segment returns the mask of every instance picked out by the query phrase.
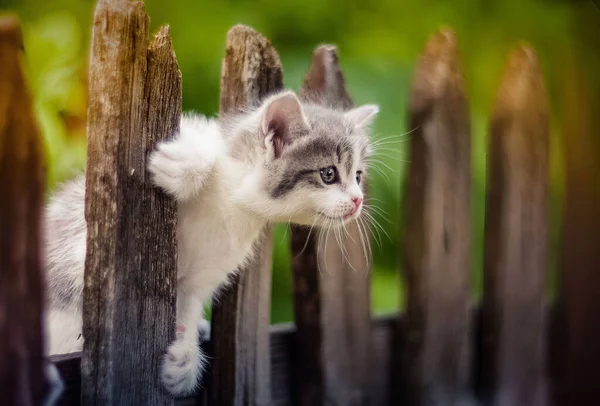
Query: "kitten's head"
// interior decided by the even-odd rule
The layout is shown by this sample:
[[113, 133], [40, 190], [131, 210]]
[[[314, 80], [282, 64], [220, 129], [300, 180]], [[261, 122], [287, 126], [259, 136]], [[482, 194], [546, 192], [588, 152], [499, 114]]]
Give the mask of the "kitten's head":
[[369, 153], [369, 127], [378, 112], [378, 106], [366, 105], [346, 111], [342, 111], [300, 102], [293, 92], [285, 92], [268, 99], [260, 110], [259, 138], [263, 148], [264, 165], [261, 170], [261, 190], [263, 206], [260, 211], [267, 214], [274, 220], [305, 225], [330, 226], [341, 225], [360, 216], [363, 206], [363, 183], [367, 170], [367, 160]]

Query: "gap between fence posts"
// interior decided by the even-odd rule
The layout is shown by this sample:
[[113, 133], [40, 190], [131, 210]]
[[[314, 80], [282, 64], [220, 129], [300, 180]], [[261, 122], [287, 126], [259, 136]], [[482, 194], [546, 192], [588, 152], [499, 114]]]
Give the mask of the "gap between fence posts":
[[160, 377], [160, 366], [164, 352], [175, 337], [177, 262], [176, 239], [176, 203], [153, 185], [146, 169], [147, 156], [157, 142], [171, 137], [178, 129], [181, 112], [181, 77], [172, 47], [168, 28], [161, 29], [148, 49], [148, 20], [143, 3], [124, 0], [100, 0], [97, 5], [94, 20], [90, 63], [87, 135], [88, 139], [86, 185], [87, 252], [86, 256], [83, 316], [82, 391], [82, 405], [173, 405], [173, 398], [164, 391]]
[[[216, 406], [267, 405], [271, 403], [271, 387], [269, 341], [272, 253], [272, 227], [267, 227], [257, 245], [258, 252], [250, 262], [234, 276], [232, 285], [213, 302], [211, 341], [213, 352], [208, 388], [209, 405]], [[254, 105], [268, 95], [283, 88], [282, 70], [278, 54], [267, 39], [249, 27], [239, 25], [232, 28], [227, 35], [226, 53], [223, 63], [221, 83], [220, 112], [224, 114]]]
[[40, 225], [45, 183], [45, 166], [41, 139], [34, 115], [31, 96], [26, 84], [21, 65], [23, 43], [19, 21], [14, 17], [0, 17], [0, 192], [2, 196], [0, 200], [0, 390], [3, 406], [32, 406], [41, 404], [47, 389], [44, 376], [42, 324], [43, 288]]
[[442, 30], [431, 36], [416, 66], [410, 99], [409, 120], [411, 133], [408, 178], [404, 197], [406, 225], [403, 235], [404, 257], [408, 296], [404, 329], [405, 336], [402, 345], [402, 378], [397, 395], [410, 405], [442, 404], [459, 404], [469, 396], [470, 350], [469, 274], [470, 254], [470, 180], [471, 176], [470, 145], [470, 114], [455, 34], [448, 30]]

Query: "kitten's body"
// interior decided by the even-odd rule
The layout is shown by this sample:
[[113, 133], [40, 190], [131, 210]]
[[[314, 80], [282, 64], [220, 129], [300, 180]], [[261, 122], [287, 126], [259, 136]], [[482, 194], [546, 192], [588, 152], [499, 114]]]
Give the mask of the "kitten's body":
[[[366, 151], [366, 127], [377, 108], [368, 106], [345, 113], [314, 106], [301, 106], [293, 93], [282, 93], [267, 100], [258, 109], [221, 122], [210, 121], [200, 117], [189, 116], [182, 118], [180, 134], [172, 141], [161, 145], [151, 156], [149, 168], [156, 184], [172, 195], [178, 201], [178, 297], [177, 310], [178, 338], [168, 349], [163, 366], [163, 382], [174, 395], [188, 394], [197, 385], [204, 362], [198, 346], [199, 332], [206, 331], [202, 306], [253, 253], [253, 246], [266, 224], [277, 221], [289, 221], [309, 225], [334, 221], [340, 224], [359, 215], [362, 193], [354, 174], [362, 170]], [[84, 182], [82, 178], [66, 185], [52, 199], [45, 217], [49, 296], [47, 320], [50, 354], [82, 350], [81, 313], [86, 236], [84, 213]], [[319, 183], [319, 169], [335, 165], [340, 165], [337, 185]]]

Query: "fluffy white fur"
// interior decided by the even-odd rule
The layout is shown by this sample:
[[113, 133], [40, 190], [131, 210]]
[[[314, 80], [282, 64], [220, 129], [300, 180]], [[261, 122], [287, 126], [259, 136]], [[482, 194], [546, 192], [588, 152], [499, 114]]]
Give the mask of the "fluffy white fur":
[[[232, 118], [216, 121], [189, 114], [182, 118], [180, 132], [171, 141], [159, 144], [150, 157], [148, 168], [156, 185], [174, 197], [178, 204], [178, 263], [177, 338], [167, 349], [162, 368], [162, 379], [167, 389], [176, 396], [189, 394], [198, 386], [206, 360], [197, 342], [208, 334], [208, 325], [203, 315], [203, 305], [253, 253], [253, 245], [267, 223], [280, 221], [311, 225], [334, 222], [340, 224], [358, 218], [362, 206], [354, 206], [363, 196], [357, 173], [363, 169], [364, 156], [358, 151], [365, 148], [366, 129], [377, 112], [375, 106], [365, 106], [346, 112], [330, 110], [315, 106], [301, 106], [294, 93], [284, 92], [267, 99], [259, 108]], [[81, 323], [81, 301], [85, 252], [85, 223], [83, 219], [84, 182], [80, 179], [67, 185], [53, 199], [46, 213], [47, 233], [46, 242], [49, 265], [50, 306], [47, 316], [49, 353], [55, 354], [82, 350]], [[340, 142], [346, 148], [343, 157], [331, 157], [317, 146], [320, 137], [324, 139], [337, 131], [342, 132]], [[320, 184], [319, 169], [342, 159], [346, 160], [340, 166], [338, 184], [330, 186]], [[293, 184], [289, 179], [302, 164], [316, 170]]]

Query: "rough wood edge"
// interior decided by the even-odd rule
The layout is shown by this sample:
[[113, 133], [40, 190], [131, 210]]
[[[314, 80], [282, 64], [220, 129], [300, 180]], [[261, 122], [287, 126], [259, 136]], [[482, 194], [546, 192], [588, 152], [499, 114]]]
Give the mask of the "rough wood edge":
[[[129, 402], [169, 405], [174, 402], [161, 385], [159, 369], [163, 353], [174, 336], [176, 285], [176, 203], [152, 185], [146, 173], [146, 157], [156, 141], [172, 135], [178, 127], [181, 113], [181, 78], [166, 27], [161, 30], [148, 50], [148, 19], [143, 3], [120, 0], [99, 0], [95, 12], [90, 63], [88, 121], [88, 152], [86, 178], [86, 219], [88, 226], [84, 298], [84, 345], [82, 365], [82, 401], [89, 405]], [[142, 377], [135, 377], [128, 368], [136, 369]], [[160, 244], [151, 241], [160, 238]], [[154, 276], [154, 283], [147, 283]]]
[[309, 70], [304, 79], [304, 83], [300, 90], [299, 95], [302, 100], [346, 109], [352, 108], [353, 104], [352, 99], [347, 90], [344, 77], [339, 65], [338, 51], [336, 46], [328, 44], [321, 44], [313, 52]]

